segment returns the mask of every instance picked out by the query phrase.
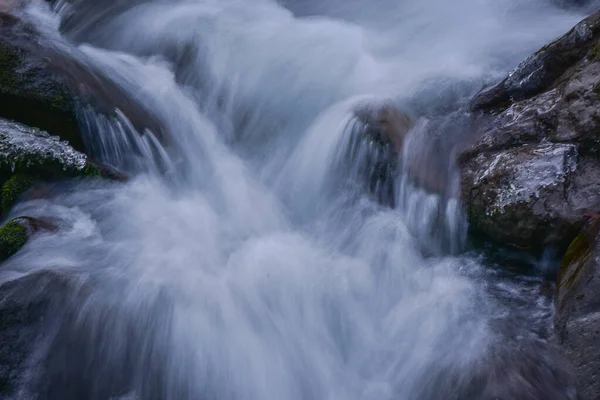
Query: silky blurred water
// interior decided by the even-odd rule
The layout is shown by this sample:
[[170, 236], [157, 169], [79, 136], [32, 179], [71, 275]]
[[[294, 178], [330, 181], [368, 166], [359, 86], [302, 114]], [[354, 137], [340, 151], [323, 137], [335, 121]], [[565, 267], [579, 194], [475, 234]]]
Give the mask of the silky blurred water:
[[[573, 394], [563, 379], [557, 378], [551, 349], [543, 332], [552, 305], [537, 290], [537, 279], [500, 278], [481, 257], [465, 252], [465, 225], [457, 196], [457, 172], [450, 157], [468, 132], [468, 115], [462, 109], [474, 91], [506, 73], [528, 54], [566, 30], [584, 16], [579, 9], [561, 9], [550, 1], [482, 0], [293, 0], [189, 0], [121, 1], [76, 0], [58, 3], [52, 15], [46, 6], [32, 6], [28, 12], [52, 50], [98, 72], [152, 116], [152, 121], [121, 110], [112, 118], [87, 109], [82, 115], [86, 146], [95, 157], [132, 175], [127, 183], [72, 183], [57, 187], [51, 197], [19, 204], [12, 214], [54, 219], [59, 231], [37, 236], [2, 267], [2, 282], [48, 269], [66, 278], [70, 288], [62, 309], [53, 310], [28, 377], [16, 398], [86, 399], [401, 399], [566, 399]], [[357, 108], [391, 102], [416, 118], [393, 176], [394, 207], [381, 203], [362, 183], [363, 161], [376, 151], [375, 144], [360, 140], [354, 158], [349, 154]], [[445, 172], [443, 194], [423, 190], [405, 174], [413, 168]], [[427, 145], [442, 142], [436, 151]]]

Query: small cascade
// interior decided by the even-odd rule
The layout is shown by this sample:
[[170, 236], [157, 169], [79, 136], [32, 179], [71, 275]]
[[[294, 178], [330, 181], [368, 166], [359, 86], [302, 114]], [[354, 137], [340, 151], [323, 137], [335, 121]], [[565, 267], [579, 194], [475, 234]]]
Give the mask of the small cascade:
[[[526, 4], [515, 0], [402, 0], [288, 0], [72, 0], [59, 2], [53, 14], [46, 5], [30, 4], [28, 15], [41, 32], [40, 40], [69, 80], [79, 84], [90, 107], [80, 110], [84, 146], [93, 157], [131, 175], [127, 182], [65, 182], [50, 189], [46, 196], [19, 203], [7, 218], [23, 215], [53, 221], [57, 230], [38, 234], [0, 267], [0, 281], [12, 299], [31, 305], [36, 317], [25, 321], [24, 373], [13, 399], [168, 400], [389, 400], [570, 399], [570, 385], [543, 331], [549, 304], [531, 297], [530, 282], [506, 280], [488, 271], [497, 268], [478, 254], [465, 253], [465, 224], [460, 208], [455, 153], [468, 132], [469, 115], [461, 107], [482, 82], [502, 75], [524, 55], [571, 26], [578, 16], [542, 0]], [[454, 82], [460, 87], [448, 102], [443, 86], [431, 88], [431, 82]]]

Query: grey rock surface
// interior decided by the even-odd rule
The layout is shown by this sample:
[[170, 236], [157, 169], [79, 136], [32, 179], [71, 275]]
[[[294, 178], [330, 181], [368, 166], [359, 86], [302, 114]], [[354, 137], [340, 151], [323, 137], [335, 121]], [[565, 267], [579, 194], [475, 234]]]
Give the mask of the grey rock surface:
[[535, 250], [548, 246], [566, 247], [585, 221], [585, 212], [600, 211], [599, 179], [600, 167], [600, 50], [599, 12], [584, 20], [563, 37], [540, 50], [521, 64], [505, 80], [475, 96], [473, 101], [475, 134], [476, 140], [458, 157], [462, 168], [461, 190], [472, 231], [516, 247]]

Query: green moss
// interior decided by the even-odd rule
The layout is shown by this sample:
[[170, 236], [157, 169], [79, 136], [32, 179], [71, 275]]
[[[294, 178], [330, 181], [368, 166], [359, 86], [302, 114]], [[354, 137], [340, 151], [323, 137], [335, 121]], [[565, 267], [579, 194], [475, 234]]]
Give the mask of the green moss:
[[0, 178], [7, 180], [16, 174], [22, 175], [23, 174], [35, 177], [41, 180], [47, 180], [51, 181], [59, 179], [82, 176], [83, 174], [83, 169], [74, 164], [63, 163], [60, 159], [42, 156], [37, 154], [30, 154], [23, 152], [16, 151], [5, 157], [0, 157]]
[[[71, 143], [74, 148], [83, 149], [78, 127], [75, 108], [75, 99], [71, 90], [64, 80], [58, 79], [48, 66], [46, 60], [39, 58], [28, 48], [23, 48], [0, 39], [0, 103], [2, 103], [2, 117], [20, 122], [52, 133]], [[0, 15], [0, 26], [4, 21], [6, 15]], [[33, 40], [36, 35], [31, 33]]]
[[86, 178], [103, 178], [104, 176], [103, 172], [95, 165], [88, 162], [84, 168], [78, 173], [78, 176]]
[[559, 273], [558, 282], [561, 287], [570, 287], [577, 276], [579, 270], [578, 266], [583, 265], [583, 261], [586, 260], [590, 253], [591, 249], [586, 237], [585, 232], [576, 237], [571, 243], [561, 262]]
[[16, 174], [6, 181], [2, 187], [1, 200], [2, 209], [5, 213], [10, 210], [21, 196], [34, 184], [34, 180], [30, 176], [22, 174]]
[[20, 223], [14, 220], [9, 222], [0, 228], [0, 262], [4, 261], [13, 255], [27, 242], [28, 238], [27, 229]]
[[600, 231], [600, 219], [595, 219], [590, 226], [574, 239], [569, 246], [561, 262], [557, 279], [559, 293], [560, 292], [568, 291], [573, 287], [585, 266], [587, 261], [591, 254], [596, 244], [597, 238]]
[[15, 52], [13, 47], [5, 45], [0, 42], [0, 88], [3, 89], [6, 87], [11, 87], [14, 83], [15, 79], [14, 70], [19, 64], [19, 55]]
[[592, 91], [593, 91], [596, 98], [596, 99], [600, 101], [600, 81], [593, 86]]
[[599, 58], [600, 56], [600, 40], [595, 43], [590, 52], [590, 55], [593, 60], [595, 60]]
[[568, 248], [561, 262], [560, 270], [566, 269], [575, 262], [579, 261], [584, 258], [589, 254], [590, 250], [589, 244], [586, 238], [585, 232], [575, 238], [571, 243]]

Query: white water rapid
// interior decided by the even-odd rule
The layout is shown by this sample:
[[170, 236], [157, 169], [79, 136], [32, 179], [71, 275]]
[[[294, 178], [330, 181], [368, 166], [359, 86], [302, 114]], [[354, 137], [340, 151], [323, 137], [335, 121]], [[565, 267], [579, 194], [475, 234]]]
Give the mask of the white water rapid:
[[365, 105], [392, 103], [414, 116], [417, 122], [405, 144], [403, 160], [416, 158], [428, 165], [435, 162], [416, 135], [425, 132], [449, 137], [448, 155], [467, 129], [465, 103], [485, 83], [499, 78], [534, 50], [567, 30], [584, 15], [546, 0], [232, 0], [76, 0], [59, 2], [52, 10], [44, 4], [31, 5], [27, 16], [41, 29], [48, 48], [102, 74], [120, 91], [106, 90], [108, 98], [125, 94], [143, 109], [142, 127], [125, 109], [118, 117], [101, 116], [90, 110], [82, 112], [86, 146], [95, 157], [130, 174], [129, 182], [64, 184], [50, 197], [20, 204], [11, 214], [53, 219], [60, 228], [55, 232], [39, 235], [2, 266], [1, 283], [46, 270], [61, 277], [66, 288], [57, 294], [16, 399], [323, 400], [462, 400], [569, 399], [572, 393], [545, 333], [552, 307], [538, 291], [539, 278], [505, 277], [487, 258], [465, 250], [464, 224], [456, 198], [456, 169], [445, 164], [447, 192], [443, 197], [413, 187], [397, 168], [393, 176], [396, 207], [381, 204], [362, 183], [360, 163], [373, 148], [373, 143], [361, 142], [350, 157], [355, 110]]

